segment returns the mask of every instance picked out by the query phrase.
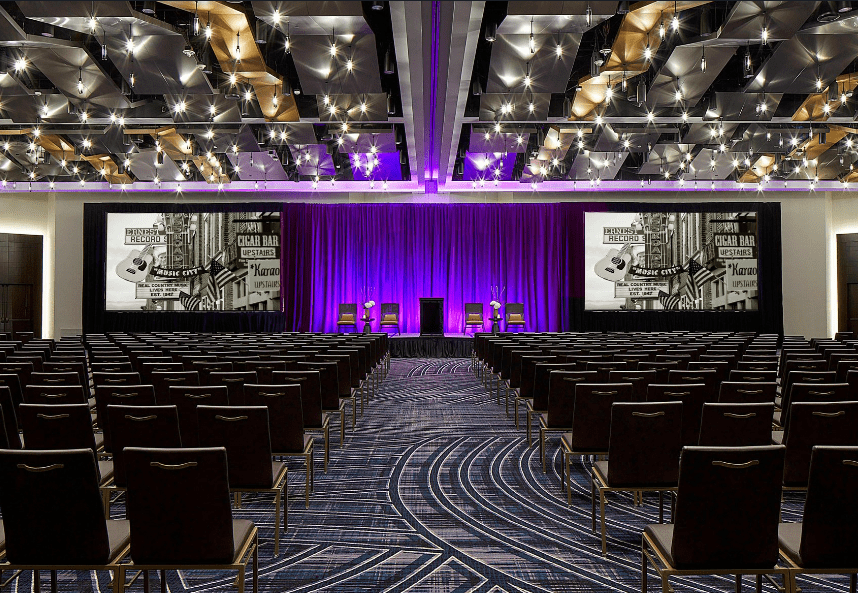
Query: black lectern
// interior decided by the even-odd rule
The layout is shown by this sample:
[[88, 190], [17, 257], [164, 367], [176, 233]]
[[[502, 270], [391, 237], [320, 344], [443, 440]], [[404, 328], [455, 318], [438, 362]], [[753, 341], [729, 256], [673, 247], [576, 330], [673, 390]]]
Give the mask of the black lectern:
[[420, 298], [420, 335], [443, 335], [443, 298]]

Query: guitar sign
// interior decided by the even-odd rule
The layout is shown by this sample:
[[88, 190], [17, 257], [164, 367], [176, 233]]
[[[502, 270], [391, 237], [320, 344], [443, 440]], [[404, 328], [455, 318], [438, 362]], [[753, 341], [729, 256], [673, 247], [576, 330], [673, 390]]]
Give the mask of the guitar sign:
[[155, 245], [148, 245], [142, 250], [132, 250], [127, 257], [120, 262], [116, 268], [117, 275], [124, 280], [136, 283], [145, 280], [146, 277], [154, 261], [154, 257], [152, 253]]
[[595, 266], [595, 272], [599, 277], [609, 281], [616, 282], [623, 280], [628, 272], [628, 265], [633, 257], [630, 255], [631, 245], [627, 243], [619, 251], [616, 249], [610, 249], [606, 256], [598, 261]]

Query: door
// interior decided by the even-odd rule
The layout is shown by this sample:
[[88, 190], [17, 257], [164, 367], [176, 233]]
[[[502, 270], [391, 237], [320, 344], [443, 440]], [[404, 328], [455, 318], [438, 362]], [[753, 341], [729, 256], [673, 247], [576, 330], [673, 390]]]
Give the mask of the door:
[[34, 315], [33, 296], [34, 288], [32, 284], [0, 284], [0, 332], [7, 333], [34, 332]]
[[854, 335], [858, 335], [858, 283], [848, 283], [847, 288], [847, 331], [854, 332]]

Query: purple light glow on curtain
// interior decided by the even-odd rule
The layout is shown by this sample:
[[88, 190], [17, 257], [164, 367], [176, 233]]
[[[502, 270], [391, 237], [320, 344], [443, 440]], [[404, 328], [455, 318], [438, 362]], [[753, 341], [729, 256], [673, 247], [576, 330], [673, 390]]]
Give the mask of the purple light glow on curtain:
[[298, 330], [336, 332], [337, 308], [339, 303], [357, 303], [360, 314], [364, 287], [374, 287], [373, 330], [378, 329], [381, 303], [391, 302], [400, 304], [400, 328], [403, 333], [419, 333], [419, 297], [443, 297], [445, 333], [463, 333], [464, 303], [476, 302], [484, 304], [484, 317], [488, 319], [492, 285], [506, 287], [503, 302], [523, 302], [528, 331], [560, 331], [566, 326], [569, 274], [562, 263], [568, 254], [564, 204], [407, 204], [361, 205], [284, 204], [283, 278], [295, 278], [291, 286], [284, 285], [283, 304], [289, 325]]

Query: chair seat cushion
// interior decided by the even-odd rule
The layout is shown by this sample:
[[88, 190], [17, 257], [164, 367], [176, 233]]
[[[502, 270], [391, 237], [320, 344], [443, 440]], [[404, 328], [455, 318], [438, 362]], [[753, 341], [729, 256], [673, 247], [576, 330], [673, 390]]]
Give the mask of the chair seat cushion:
[[663, 555], [667, 560], [671, 567], [677, 566], [671, 554], [671, 547], [673, 536], [674, 524], [651, 524], [645, 526], [645, 533], [649, 536], [659, 553]]
[[509, 313], [508, 323], [513, 324], [523, 324], [524, 322], [522, 314], [518, 313]]
[[287, 467], [285, 463], [273, 461], [272, 464], [272, 483], [275, 487], [278, 481], [287, 471]]
[[773, 421], [777, 424], [782, 426], [782, 411], [775, 411], [773, 414]]
[[772, 444], [778, 445], [782, 445], [783, 441], [784, 431], [772, 431]]
[[117, 554], [125, 548], [130, 542], [130, 521], [126, 520], [106, 520], [108, 540], [110, 551], [109, 557], [111, 561], [115, 558]]
[[339, 319], [338, 323], [354, 323], [356, 317], [352, 314], [342, 314]]
[[608, 460], [600, 460], [593, 464], [593, 471], [598, 474], [602, 481], [609, 485], [607, 478], [608, 474]]
[[778, 527], [778, 544], [780, 549], [794, 562], [799, 566], [804, 566], [799, 553], [800, 547], [802, 528], [802, 523], [780, 523]]
[[233, 527], [233, 536], [234, 546], [233, 561], [234, 563], [238, 561], [240, 552], [249, 537], [251, 537], [254, 528], [254, 524], [251, 520], [233, 519], [232, 523]]
[[381, 323], [397, 323], [397, 316], [394, 314], [385, 314], [382, 318]]
[[101, 485], [107, 484], [114, 476], [114, 465], [112, 460], [98, 460], [98, 467], [101, 478]]
[[356, 325], [355, 321], [353, 319], [351, 320], [341, 320], [336, 323], [339, 325]]
[[5, 531], [4, 527], [3, 522], [4, 521], [0, 520], [0, 551], [6, 550], [5, 549]]
[[467, 321], [467, 323], [482, 323], [482, 317], [480, 314], [476, 313], [470, 313], [472, 314], [468, 314]]
[[98, 450], [102, 448], [104, 444], [104, 438], [103, 433], [99, 432], [94, 434], [95, 440], [96, 449]]

